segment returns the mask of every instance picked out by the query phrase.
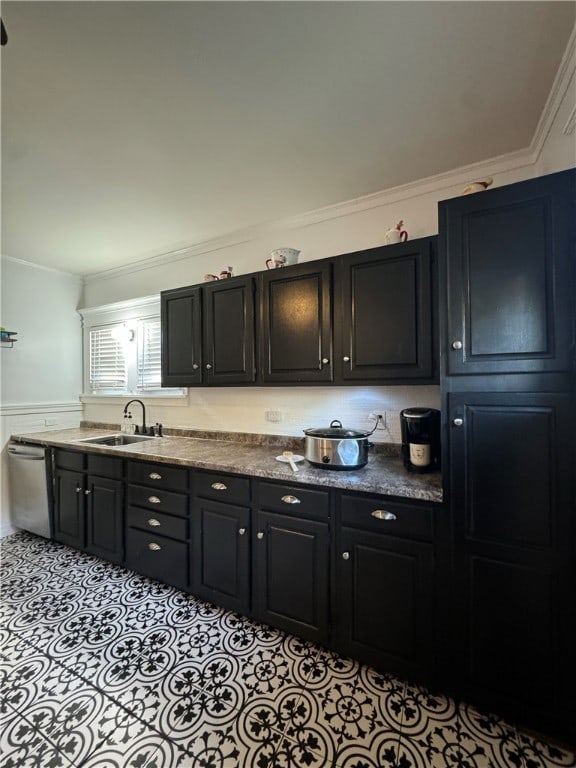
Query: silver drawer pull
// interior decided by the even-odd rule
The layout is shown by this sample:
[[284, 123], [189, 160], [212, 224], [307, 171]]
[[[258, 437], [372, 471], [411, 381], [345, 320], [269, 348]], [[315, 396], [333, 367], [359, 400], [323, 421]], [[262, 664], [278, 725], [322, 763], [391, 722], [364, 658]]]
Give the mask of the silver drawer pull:
[[148, 496], [148, 501], [153, 504], [159, 504], [161, 503], [161, 499], [156, 496], [150, 496], [149, 498]]
[[463, 425], [463, 423], [464, 423], [462, 418], [461, 418], [458, 417], [453, 419], [453, 425], [459, 427]]
[[380, 520], [393, 521], [397, 519], [397, 516], [393, 513], [389, 511], [377, 509], [371, 512], [371, 516], [375, 518]]
[[302, 502], [299, 498], [292, 495], [286, 495], [282, 497], [281, 496], [281, 501], [287, 504], [299, 504]]
[[152, 518], [148, 520], [148, 524], [152, 527], [158, 527], [162, 524], [157, 520], [158, 519]]
[[238, 534], [241, 536], [244, 536], [246, 532], [246, 528], [243, 527], [238, 530]]
[[220, 482], [216, 482], [211, 485], [212, 489], [220, 491], [227, 490], [227, 486], [224, 483]]
[[257, 539], [262, 540], [264, 537], [264, 532], [261, 532], [261, 531], [257, 533]]
[[161, 546], [159, 544], [155, 543], [149, 543], [148, 548], [152, 551], [159, 551], [161, 550]]
[[151, 472], [149, 475], [149, 478], [153, 480], [161, 480], [162, 478], [162, 477], [159, 473], [155, 472]]
[[347, 560], [351, 559], [350, 558], [350, 553], [346, 551], [342, 553], [342, 559]]

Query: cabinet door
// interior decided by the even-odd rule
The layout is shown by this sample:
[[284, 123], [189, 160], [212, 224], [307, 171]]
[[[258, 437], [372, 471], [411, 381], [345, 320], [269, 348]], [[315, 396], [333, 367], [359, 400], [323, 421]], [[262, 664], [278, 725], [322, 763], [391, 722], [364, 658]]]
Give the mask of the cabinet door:
[[336, 592], [338, 603], [336, 634], [339, 651], [353, 656], [381, 670], [425, 683], [431, 679], [434, 657], [435, 634], [434, 617], [434, 603], [435, 597], [433, 548], [430, 544], [344, 527], [341, 532], [336, 560]]
[[307, 639], [317, 642], [326, 642], [328, 637], [329, 603], [329, 539], [328, 524], [284, 515], [258, 511], [256, 515], [256, 528], [253, 544], [255, 614], [258, 619]]
[[432, 242], [429, 238], [403, 244], [372, 249], [339, 257], [338, 272], [341, 294], [341, 312], [336, 328], [336, 348], [338, 377], [346, 381], [371, 381], [385, 379], [431, 379], [434, 373], [433, 346], [434, 332], [432, 262]]
[[162, 344], [161, 351], [162, 385], [167, 387], [200, 385], [202, 381], [202, 361], [201, 346], [202, 342], [201, 323], [201, 290], [200, 286], [182, 288], [161, 293], [161, 316]]
[[54, 538], [60, 542], [78, 548], [83, 548], [85, 540], [85, 514], [84, 475], [80, 472], [65, 470], [57, 470], [55, 475], [54, 532]]
[[572, 170], [441, 203], [439, 209], [446, 274], [441, 282], [448, 287], [443, 303], [447, 325], [443, 340], [447, 350], [447, 374], [544, 372], [569, 370], [571, 357], [571, 315], [575, 290], [571, 262], [574, 258], [576, 194], [576, 172]]
[[568, 394], [461, 393], [447, 398], [450, 418], [450, 477], [456, 549], [455, 585], [463, 695], [527, 723], [544, 725], [546, 716], [558, 719], [574, 708], [570, 690], [574, 683], [575, 612], [574, 601], [574, 454], [573, 437], [575, 404]]
[[204, 297], [204, 382], [209, 385], [237, 384], [254, 382], [256, 374], [255, 361], [254, 285], [251, 276], [244, 279], [235, 278], [216, 282], [203, 287]]
[[332, 264], [324, 262], [316, 264], [312, 262], [301, 266], [272, 270], [262, 274], [261, 285], [261, 305], [262, 309], [261, 332], [261, 356], [262, 378], [264, 382], [276, 383], [332, 381], [331, 278]]
[[88, 476], [87, 481], [87, 488], [89, 492], [87, 496], [86, 519], [86, 551], [110, 561], [118, 563], [123, 561], [123, 484], [121, 480]]
[[193, 576], [192, 581], [194, 593], [209, 601], [244, 614], [249, 612], [250, 569], [249, 550], [249, 509], [197, 498], [194, 503], [192, 522], [193, 540], [193, 553], [192, 562]]

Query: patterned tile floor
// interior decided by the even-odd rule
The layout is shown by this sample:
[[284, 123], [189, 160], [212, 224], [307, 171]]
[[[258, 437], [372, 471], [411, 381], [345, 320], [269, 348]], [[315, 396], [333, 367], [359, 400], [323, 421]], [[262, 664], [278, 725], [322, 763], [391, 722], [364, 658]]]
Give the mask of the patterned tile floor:
[[502, 720], [355, 663], [306, 642], [202, 602], [186, 594], [58, 544], [20, 532], [1, 541], [0, 668], [0, 697], [1, 763], [3, 768], [336, 768], [545, 768], [576, 765], [574, 753], [520, 732]]

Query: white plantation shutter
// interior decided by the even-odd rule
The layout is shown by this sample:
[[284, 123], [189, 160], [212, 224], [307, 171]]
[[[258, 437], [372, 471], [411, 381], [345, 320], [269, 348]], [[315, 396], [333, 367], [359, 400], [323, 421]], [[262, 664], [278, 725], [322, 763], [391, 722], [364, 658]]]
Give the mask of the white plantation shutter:
[[117, 326], [90, 330], [90, 387], [93, 393], [105, 390], [116, 390], [125, 391], [127, 386], [127, 377], [125, 356], [122, 344], [111, 335]]
[[161, 389], [161, 326], [159, 317], [140, 321], [138, 325], [138, 353], [137, 368], [138, 390]]

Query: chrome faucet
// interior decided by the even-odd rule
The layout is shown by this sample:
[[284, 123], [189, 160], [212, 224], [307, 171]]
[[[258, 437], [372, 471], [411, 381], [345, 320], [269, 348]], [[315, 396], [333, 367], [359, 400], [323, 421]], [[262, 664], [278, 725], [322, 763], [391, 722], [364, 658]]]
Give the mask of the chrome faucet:
[[141, 428], [136, 425], [135, 432], [143, 435], [150, 434], [154, 434], [153, 428], [148, 429], [146, 426], [146, 413], [144, 404], [141, 400], [137, 399], [132, 399], [125, 405], [124, 410], [125, 417], [128, 411], [128, 406], [132, 403], [139, 403], [142, 408], [142, 424]]

